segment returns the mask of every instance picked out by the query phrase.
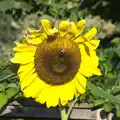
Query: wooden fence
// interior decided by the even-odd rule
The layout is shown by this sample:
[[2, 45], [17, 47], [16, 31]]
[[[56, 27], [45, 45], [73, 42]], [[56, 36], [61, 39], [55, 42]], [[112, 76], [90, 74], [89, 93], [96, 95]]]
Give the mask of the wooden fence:
[[[47, 120], [55, 118], [53, 119], [58, 120], [60, 119], [60, 113], [59, 108], [49, 108], [49, 109], [42, 105], [40, 105], [30, 100], [25, 100], [25, 101], [21, 103], [21, 101], [14, 101], [10, 103], [6, 106], [3, 109], [0, 114], [0, 120], [8, 120], [8, 118], [41, 118], [41, 120]], [[83, 104], [79, 105], [75, 105], [72, 110], [69, 118], [72, 120], [117, 120], [116, 116], [114, 119], [114, 114], [112, 114], [110, 113], [109, 115], [106, 113], [101, 109], [99, 109], [95, 110], [91, 109], [91, 106], [86, 104]]]

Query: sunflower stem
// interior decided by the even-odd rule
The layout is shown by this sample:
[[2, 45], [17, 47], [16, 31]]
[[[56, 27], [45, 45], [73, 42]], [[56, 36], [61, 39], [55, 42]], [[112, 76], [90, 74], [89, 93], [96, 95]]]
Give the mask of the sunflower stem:
[[67, 112], [66, 111], [65, 106], [60, 105], [60, 110], [61, 116], [61, 120], [68, 120], [69, 116], [74, 105], [77, 101], [79, 96], [81, 95], [77, 95], [71, 104]]
[[70, 106], [68, 110], [66, 116], [67, 114], [67, 118], [68, 118], [74, 105], [77, 101], [79, 96], [80, 96], [81, 95], [76, 96], [75, 101], [74, 99]]
[[68, 120], [68, 116], [67, 116], [65, 107], [64, 106], [60, 106], [61, 119], [62, 120]]

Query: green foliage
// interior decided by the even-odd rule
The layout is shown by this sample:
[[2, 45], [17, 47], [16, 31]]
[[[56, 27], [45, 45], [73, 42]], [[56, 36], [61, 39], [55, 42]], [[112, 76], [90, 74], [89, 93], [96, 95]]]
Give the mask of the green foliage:
[[11, 9], [22, 9], [22, 11], [30, 11], [32, 8], [31, 4], [29, 4], [26, 2], [21, 0], [17, 1], [19, 0], [10, 0], [12, 1], [6, 0], [1, 0], [0, 3], [0, 10], [4, 12]]
[[17, 95], [19, 91], [18, 80], [16, 74], [11, 70], [11, 66], [10, 62], [6, 61], [8, 60], [2, 59], [0, 61], [0, 109], [10, 101], [8, 100], [10, 100]]
[[[60, 18], [64, 18], [64, 20], [67, 16], [68, 17], [72, 19], [77, 19], [81, 17], [83, 17], [81, 16], [85, 14], [83, 14], [82, 13], [82, 11], [79, 11], [80, 1], [78, 0], [74, 0], [76, 1], [72, 0], [43, 0], [45, 1], [39, 0], [30, 0], [32, 1], [24, 0], [11, 0], [11, 2], [8, 1], [10, 0], [1, 0], [0, 3], [0, 11], [4, 12], [4, 13], [8, 12], [7, 13], [12, 15], [12, 16], [16, 18], [17, 15], [17, 18], [20, 17], [25, 14], [36, 12], [40, 15], [46, 14], [48, 15], [52, 15], [54, 17]], [[83, 12], [84, 13], [84, 10]]]

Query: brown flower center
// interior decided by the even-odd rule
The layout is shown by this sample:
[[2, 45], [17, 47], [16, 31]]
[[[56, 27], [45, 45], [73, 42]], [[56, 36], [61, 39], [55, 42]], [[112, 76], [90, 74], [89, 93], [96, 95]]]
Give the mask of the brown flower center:
[[38, 47], [36, 51], [35, 58], [34, 63], [35, 61], [35, 69], [37, 73], [40, 78], [40, 79], [49, 84], [54, 85], [61, 85], [66, 83], [72, 80], [75, 76], [78, 71], [80, 64], [81, 57], [80, 56], [80, 52], [78, 46], [74, 41], [68, 40], [65, 38], [63, 38], [59, 37], [52, 41], [47, 40], [42, 42], [42, 43], [38, 45]]

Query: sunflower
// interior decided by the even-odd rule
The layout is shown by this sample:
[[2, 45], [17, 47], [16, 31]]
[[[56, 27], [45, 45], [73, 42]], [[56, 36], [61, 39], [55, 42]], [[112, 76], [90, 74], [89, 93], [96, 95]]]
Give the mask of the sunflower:
[[98, 46], [100, 41], [93, 39], [97, 31], [96, 28], [93, 28], [86, 33], [85, 35], [81, 35], [81, 34], [85, 27], [85, 20], [81, 20], [77, 23], [71, 22], [68, 20], [60, 22], [58, 28], [52, 26], [49, 20], [43, 19], [41, 22], [43, 28], [42, 30], [28, 29], [27, 28], [26, 33], [21, 43], [15, 42], [16, 47], [12, 49], [16, 52], [14, 56], [11, 60], [14, 64], [15, 63], [21, 64], [17, 73], [20, 79], [20, 83], [21, 89], [25, 97], [32, 97], [38, 102], [42, 104], [46, 103], [47, 107], [54, 107], [60, 104], [64, 106], [68, 101], [73, 99], [76, 93], [84, 94], [86, 90], [87, 77], [91, 77], [93, 75], [102, 75], [98, 67], [98, 58], [95, 51]]

